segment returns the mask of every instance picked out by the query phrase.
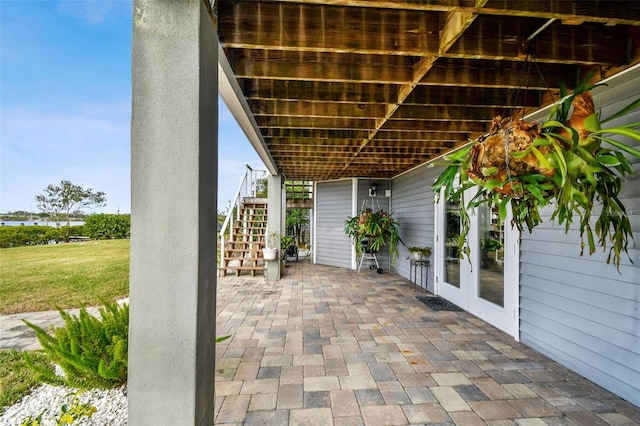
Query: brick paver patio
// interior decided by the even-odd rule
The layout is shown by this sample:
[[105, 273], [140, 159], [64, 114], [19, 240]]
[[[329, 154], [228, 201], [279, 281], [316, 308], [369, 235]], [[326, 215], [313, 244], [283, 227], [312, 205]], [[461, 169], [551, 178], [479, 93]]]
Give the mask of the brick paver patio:
[[281, 280], [267, 284], [263, 277], [218, 277], [218, 296], [217, 335], [233, 334], [232, 338], [217, 345], [216, 380], [216, 424], [311, 425], [373, 425], [436, 424], [479, 425], [640, 425], [640, 409], [554, 362], [466, 312], [434, 312], [417, 300], [407, 280], [388, 271], [381, 275], [369, 270], [358, 272], [300, 262], [289, 266]]

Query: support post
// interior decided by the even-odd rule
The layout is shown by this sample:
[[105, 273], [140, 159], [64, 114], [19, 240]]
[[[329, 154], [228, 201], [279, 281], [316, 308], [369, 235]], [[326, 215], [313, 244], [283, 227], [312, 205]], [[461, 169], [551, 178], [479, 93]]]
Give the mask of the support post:
[[[268, 175], [268, 211], [267, 228], [269, 235], [275, 232], [280, 234], [284, 232], [283, 225], [283, 183], [281, 175]], [[278, 256], [278, 261], [272, 261], [266, 262], [266, 278], [268, 282], [279, 280], [281, 275], [280, 266], [280, 256]], [[275, 245], [279, 249], [280, 245], [278, 240]]]
[[165, 1], [134, 0], [132, 76], [132, 125], [131, 129], [132, 211], [130, 292], [129, 374], [128, 380], [129, 425], [211, 425], [214, 417], [217, 178], [217, 102], [218, 42], [216, 33], [204, 1], [198, 0]]

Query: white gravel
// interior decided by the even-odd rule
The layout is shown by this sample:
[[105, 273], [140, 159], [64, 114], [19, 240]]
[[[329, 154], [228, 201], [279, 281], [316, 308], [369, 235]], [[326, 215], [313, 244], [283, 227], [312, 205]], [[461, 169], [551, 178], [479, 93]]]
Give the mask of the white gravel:
[[[72, 388], [43, 384], [12, 406], [5, 409], [0, 416], [0, 426], [18, 426], [30, 416], [35, 419], [44, 410], [42, 426], [56, 425], [56, 419], [61, 413], [60, 409], [63, 404], [73, 404], [75, 394], [78, 390]], [[110, 426], [116, 426], [127, 425], [127, 399], [123, 389], [100, 390], [93, 389], [84, 391], [77, 395], [80, 403], [88, 403], [94, 406], [97, 410], [90, 418], [85, 418], [73, 424], [87, 426], [91, 425]]]

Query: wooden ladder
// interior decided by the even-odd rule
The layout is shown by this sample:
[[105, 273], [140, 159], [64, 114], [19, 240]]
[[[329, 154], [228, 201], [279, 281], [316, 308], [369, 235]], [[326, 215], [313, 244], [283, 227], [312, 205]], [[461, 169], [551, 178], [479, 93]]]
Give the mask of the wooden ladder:
[[262, 251], [266, 243], [267, 209], [267, 200], [262, 198], [245, 198], [241, 204], [239, 218], [234, 220], [231, 230], [231, 240], [225, 243], [224, 258], [220, 267], [223, 277], [229, 271], [235, 271], [237, 277], [243, 271], [249, 271], [250, 275], [255, 277], [257, 271], [264, 271], [265, 267], [263, 258]]

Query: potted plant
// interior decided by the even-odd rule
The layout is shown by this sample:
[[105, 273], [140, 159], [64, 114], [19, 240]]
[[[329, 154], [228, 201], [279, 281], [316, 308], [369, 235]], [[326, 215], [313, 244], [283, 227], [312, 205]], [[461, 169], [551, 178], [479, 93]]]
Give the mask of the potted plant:
[[411, 247], [407, 247], [407, 249], [411, 255], [411, 257], [415, 260], [421, 261], [431, 256], [432, 252], [432, 251], [431, 247], [423, 246], [409, 246]]
[[[436, 197], [442, 192], [449, 201], [460, 203], [460, 234], [457, 242], [461, 256], [469, 252], [465, 242], [470, 226], [468, 211], [483, 203], [498, 207], [500, 219], [505, 220], [508, 207], [513, 211], [513, 223], [520, 232], [526, 227], [530, 232], [542, 221], [539, 210], [548, 205], [554, 208], [551, 217], [568, 230], [574, 219], [579, 223], [582, 251], [586, 245], [591, 255], [596, 249], [596, 243], [604, 249], [610, 244], [607, 263], [613, 262], [618, 268], [622, 251], [627, 252], [628, 241], [633, 238], [628, 214], [618, 197], [624, 176], [633, 174], [633, 169], [625, 153], [640, 158], [640, 151], [611, 138], [618, 135], [640, 142], [640, 122], [609, 128], [602, 126], [611, 120], [625, 115], [640, 106], [640, 98], [621, 111], [606, 118], [597, 115], [589, 90], [596, 86], [587, 86], [590, 74], [570, 95], [561, 87], [562, 98], [553, 108], [548, 120], [540, 124], [496, 117], [489, 133], [475, 140], [468, 146], [445, 158], [448, 166], [433, 185]], [[602, 206], [595, 224], [589, 220], [594, 213], [596, 200]], [[468, 196], [470, 189], [476, 189], [475, 195]]]
[[273, 232], [268, 235], [267, 242], [267, 247], [262, 249], [263, 253], [263, 257], [265, 261], [273, 261], [277, 259], [277, 255], [279, 250], [278, 244], [280, 240], [280, 232]]
[[353, 239], [358, 257], [364, 252], [377, 252], [384, 246], [388, 245], [391, 259], [391, 267], [393, 267], [399, 254], [398, 249], [398, 243], [403, 243], [399, 235], [399, 223], [394, 220], [390, 214], [382, 210], [374, 212], [369, 209], [364, 209], [359, 215], [349, 218], [345, 222], [344, 233]]
[[280, 240], [281, 238], [281, 246], [280, 244], [281, 252], [281, 257], [284, 261], [289, 256], [295, 256], [297, 252], [297, 248], [295, 244], [295, 238], [290, 236], [281, 235]]

